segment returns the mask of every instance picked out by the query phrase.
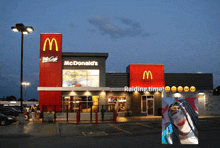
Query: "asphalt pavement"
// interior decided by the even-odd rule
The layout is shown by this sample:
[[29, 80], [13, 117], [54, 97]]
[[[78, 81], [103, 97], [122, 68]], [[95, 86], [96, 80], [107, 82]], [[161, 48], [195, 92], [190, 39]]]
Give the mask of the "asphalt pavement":
[[[133, 117], [117, 117], [117, 125], [116, 123], [115, 125], [113, 121], [98, 121], [98, 124], [95, 124], [95, 121], [80, 121], [79, 125], [76, 125], [76, 121], [73, 121], [69, 120], [69, 122], [56, 120], [56, 122], [50, 123], [46, 122], [42, 122], [42, 120], [40, 119], [35, 119], [33, 122], [32, 119], [31, 119], [23, 124], [19, 124], [19, 122], [16, 122], [10, 125], [3, 127], [5, 126], [0, 126], [0, 137], [3, 136], [17, 135], [36, 136], [60, 135], [71, 135], [76, 133], [78, 134], [79, 133], [83, 135], [82, 132], [87, 133], [89, 133], [89, 131], [84, 131], [80, 129], [89, 129], [89, 128], [93, 129], [93, 128], [98, 130], [96, 131], [102, 131], [98, 133], [104, 135], [111, 135], [111, 134], [104, 132], [106, 131], [102, 128], [110, 129], [107, 131], [115, 131], [112, 129], [116, 129], [120, 131], [129, 131], [126, 133], [131, 133], [130, 130], [136, 128], [135, 131], [137, 133], [141, 133], [146, 132], [144, 131], [148, 129], [152, 130], [157, 129], [161, 129], [161, 116], [137, 116]], [[219, 116], [199, 116], [200, 121], [206, 121], [213, 118], [220, 118]], [[128, 130], [124, 130], [123, 127], [125, 127], [126, 125]], [[122, 130], [121, 129], [121, 125], [123, 125]], [[201, 129], [203, 129], [203, 126], [201, 126]], [[207, 129], [210, 126], [206, 126]], [[150, 131], [145, 131], [148, 132]]]
[[[141, 116], [137, 117], [117, 117], [117, 125], [112, 121], [99, 121], [97, 125], [95, 122], [86, 121], [82, 121], [79, 125], [76, 125], [75, 121], [69, 122], [62, 121], [52, 122], [54, 123], [43, 122], [40, 120], [30, 121], [25, 121], [24, 125], [17, 122], [7, 126], [0, 126], [0, 147], [17, 147], [15, 148], [23, 147], [32, 147], [30, 148], [39, 147], [66, 147], [64, 148], [73, 147], [117, 147], [161, 147], [161, 126], [161, 117], [151, 116]], [[218, 135], [220, 131], [220, 117], [214, 116], [199, 116], [199, 146], [213, 147], [219, 144], [220, 139]]]

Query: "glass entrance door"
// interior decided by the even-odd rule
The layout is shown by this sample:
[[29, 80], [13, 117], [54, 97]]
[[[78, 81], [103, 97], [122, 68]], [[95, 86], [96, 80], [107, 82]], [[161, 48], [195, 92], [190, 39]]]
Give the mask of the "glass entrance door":
[[147, 105], [146, 96], [142, 96], [142, 111], [143, 113], [147, 113]]
[[147, 115], [152, 116], [154, 115], [154, 101], [153, 96], [142, 96], [141, 105], [141, 112], [143, 113], [147, 113]]
[[147, 105], [148, 113], [147, 111], [148, 115], [152, 115], [153, 117], [154, 113], [152, 112], [154, 112], [153, 99], [147, 99]]

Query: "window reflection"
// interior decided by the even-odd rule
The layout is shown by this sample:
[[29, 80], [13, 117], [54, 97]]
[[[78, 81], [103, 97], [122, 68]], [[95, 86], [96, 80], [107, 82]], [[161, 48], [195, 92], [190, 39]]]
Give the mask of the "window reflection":
[[68, 112], [75, 112], [80, 110], [80, 112], [85, 113], [91, 112], [90, 111], [92, 107], [92, 111], [95, 112], [93, 111], [98, 111], [99, 105], [98, 107], [99, 103], [98, 100], [98, 96], [65, 96], [64, 98], [63, 96], [62, 105], [63, 103], [62, 107], [62, 111], [66, 112], [68, 108]]
[[117, 110], [119, 112], [124, 112], [126, 109], [126, 97], [122, 96], [110, 96], [108, 99], [108, 101], [109, 109], [107, 110], [112, 111]]
[[78, 69], [80, 70], [63, 70], [63, 75], [62, 86], [65, 87], [99, 87], [99, 70], [82, 70]]

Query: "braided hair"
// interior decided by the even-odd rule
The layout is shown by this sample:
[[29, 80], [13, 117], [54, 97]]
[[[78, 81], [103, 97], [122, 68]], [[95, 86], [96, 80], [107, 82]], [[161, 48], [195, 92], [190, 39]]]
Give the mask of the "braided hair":
[[[174, 123], [171, 115], [171, 111], [170, 110], [172, 106], [178, 106], [181, 110], [186, 118], [187, 121], [191, 129], [197, 138], [198, 138], [198, 115], [187, 100], [185, 99], [181, 100], [180, 100], [172, 104], [169, 108], [169, 110], [168, 115], [173, 129], [172, 138], [173, 144], [181, 144], [179, 136], [179, 131], [175, 124]], [[192, 121], [194, 128], [193, 130], [193, 128], [189, 121], [189, 120], [186, 114], [185, 109], [188, 113]], [[184, 106], [185, 110], [183, 108], [182, 106]]]

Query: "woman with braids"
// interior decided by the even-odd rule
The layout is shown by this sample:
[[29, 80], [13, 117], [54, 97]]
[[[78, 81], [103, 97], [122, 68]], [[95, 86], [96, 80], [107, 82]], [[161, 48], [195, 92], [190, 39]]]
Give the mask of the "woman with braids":
[[178, 100], [170, 105], [169, 108], [167, 105], [167, 116], [169, 121], [164, 124], [166, 128], [163, 130], [162, 137], [162, 143], [165, 144], [198, 144], [198, 117], [197, 110], [194, 103], [193, 108], [191, 104], [195, 99], [196, 98], [191, 99], [189, 98], [185, 98], [187, 99]]

